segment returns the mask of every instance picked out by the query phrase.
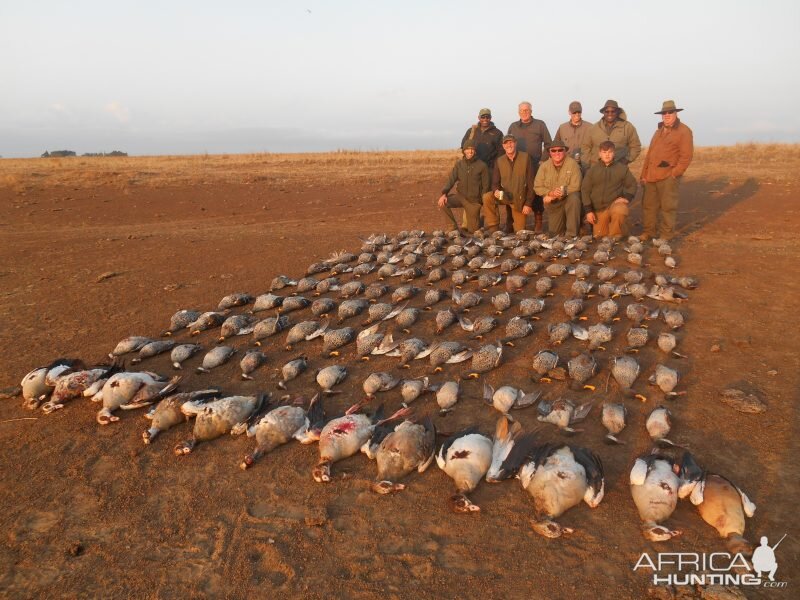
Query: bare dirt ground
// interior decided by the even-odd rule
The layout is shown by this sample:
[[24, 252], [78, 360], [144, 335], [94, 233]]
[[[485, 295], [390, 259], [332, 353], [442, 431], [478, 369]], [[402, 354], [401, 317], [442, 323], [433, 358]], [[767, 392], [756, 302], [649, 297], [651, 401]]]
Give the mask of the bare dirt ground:
[[[438, 467], [409, 478], [404, 492], [381, 498], [368, 490], [376, 468], [360, 454], [334, 466], [334, 480], [329, 485], [314, 484], [309, 472], [318, 459], [317, 447], [294, 444], [280, 448], [245, 473], [236, 466], [253, 441], [231, 437], [200, 445], [189, 457], [176, 458], [171, 449], [190, 431], [185, 424], [162, 435], [151, 447], [142, 445], [143, 411], [124, 412], [119, 423], [101, 428], [95, 421], [96, 405], [77, 400], [50, 416], [21, 409], [21, 398], [0, 400], [0, 597], [367, 597], [514, 598], [647, 597], [651, 571], [631, 571], [641, 552], [724, 552], [724, 543], [688, 502], [681, 502], [669, 523], [685, 534], [661, 545], [645, 541], [626, 481], [634, 457], [651, 447], [642, 423], [659, 396], [643, 383], [662, 356], [652, 343], [638, 356], [644, 370], [638, 385], [652, 396], [647, 405], [632, 405], [625, 446], [606, 446], [599, 418], [600, 399], [616, 397], [614, 383], [605, 391], [609, 360], [621, 349], [627, 322], [615, 325], [616, 342], [598, 354], [597, 405], [573, 443], [590, 447], [603, 457], [607, 494], [599, 508], [575, 507], [559, 520], [577, 530], [571, 537], [548, 541], [531, 531], [532, 501], [516, 481], [480, 485], [473, 496], [483, 512], [465, 517], [448, 512], [452, 481]], [[313, 159], [269, 157], [239, 177], [235, 160], [203, 159], [217, 167], [172, 179], [154, 175], [163, 163], [111, 162], [0, 161], [0, 388], [15, 386], [29, 370], [64, 355], [98, 362], [127, 334], [158, 335], [178, 308], [213, 310], [223, 296], [234, 291], [265, 292], [275, 274], [301, 277], [307, 265], [343, 248], [355, 252], [369, 233], [442, 227], [434, 202], [453, 157], [452, 152]], [[670, 405], [676, 417], [675, 438], [689, 445], [700, 463], [741, 485], [759, 507], [745, 534], [752, 541], [789, 534], [776, 553], [783, 590], [746, 589], [747, 598], [789, 597], [800, 582], [798, 493], [798, 401], [800, 353], [797, 331], [800, 220], [796, 146], [790, 161], [776, 162], [769, 149], [749, 148], [700, 151], [683, 184], [676, 252], [680, 273], [695, 275], [701, 283], [681, 308], [688, 317], [678, 345], [689, 358], [666, 360], [682, 373], [685, 395]], [[185, 390], [217, 385], [227, 392], [275, 391], [274, 373], [291, 355], [281, 348], [282, 336], [266, 349], [270, 361], [250, 383], [239, 380], [238, 358], [208, 375], [195, 374], [198, 356], [183, 370]], [[565, 274], [556, 284], [557, 295], [530, 338], [507, 351], [503, 367], [485, 377], [489, 382], [530, 388], [530, 358], [547, 343], [546, 323], [562, 319], [560, 304], [572, 278]], [[439, 429], [448, 433], [474, 422], [490, 433], [498, 413], [481, 403], [481, 383], [469, 381], [453, 414], [440, 417], [430, 395], [417, 402], [416, 411], [432, 413]], [[325, 401], [330, 415], [362, 398], [361, 383], [369, 371], [394, 369], [396, 359], [378, 357], [368, 364], [356, 364], [352, 345], [339, 358], [351, 371], [339, 394]], [[763, 414], [742, 414], [719, 402], [719, 391], [732, 386], [754, 393], [768, 406]], [[335, 360], [319, 357], [320, 341], [306, 343], [312, 368], [289, 387], [292, 393], [312, 395], [314, 370]], [[424, 313], [413, 334], [431, 341], [433, 313]], [[172, 374], [167, 355], [144, 361], [141, 368]], [[534, 410], [514, 413], [527, 431], [538, 425]], [[661, 272], [654, 249], [647, 250], [648, 272]], [[390, 391], [381, 398], [391, 411], [399, 405], [399, 394]], [[465, 370], [454, 364], [435, 380], [444, 382]], [[417, 361], [408, 376], [428, 371], [428, 361]], [[563, 357], [580, 345], [573, 339], [558, 351]], [[548, 425], [542, 439], [563, 439]], [[232, 342], [241, 349], [251, 345], [247, 335]], [[85, 176], [102, 163], [105, 175]], [[626, 270], [622, 251], [612, 264]], [[595, 298], [585, 312], [593, 323]], [[636, 207], [632, 232], [640, 231]], [[560, 383], [546, 393], [564, 392]], [[212, 345], [213, 332], [200, 337]]]

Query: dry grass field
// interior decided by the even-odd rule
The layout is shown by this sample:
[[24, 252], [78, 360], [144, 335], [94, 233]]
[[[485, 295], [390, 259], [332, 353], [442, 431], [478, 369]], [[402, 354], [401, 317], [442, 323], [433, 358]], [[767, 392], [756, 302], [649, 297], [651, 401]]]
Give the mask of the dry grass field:
[[[652, 346], [642, 350], [640, 386], [651, 396], [647, 404], [632, 403], [623, 446], [605, 446], [598, 412], [602, 400], [617, 398], [614, 383], [606, 384], [610, 362], [621, 350], [628, 324], [623, 318], [608, 349], [598, 352], [597, 392], [580, 392], [597, 404], [573, 442], [596, 450], [606, 467], [606, 497], [596, 509], [577, 506], [560, 519], [576, 533], [558, 540], [543, 539], [531, 530], [532, 502], [516, 481], [480, 485], [472, 498], [483, 507], [480, 515], [453, 515], [446, 506], [453, 484], [437, 466], [409, 477], [404, 492], [379, 498], [368, 489], [376, 467], [361, 455], [336, 464], [331, 484], [315, 484], [310, 475], [318, 449], [292, 444], [278, 449], [245, 473], [236, 466], [253, 441], [231, 437], [200, 445], [191, 456], [178, 458], [171, 449], [189, 434], [185, 425], [165, 433], [150, 446], [142, 445], [143, 411], [124, 411], [118, 423], [102, 427], [95, 422], [96, 405], [81, 399], [50, 415], [24, 410], [19, 396], [0, 400], [0, 598], [66, 597], [513, 598], [712, 598], [712, 590], [651, 588], [650, 573], [631, 570], [642, 552], [724, 552], [724, 541], [683, 501], [668, 523], [684, 534], [660, 545], [643, 539], [627, 483], [633, 458], [651, 449], [643, 419], [662, 400], [644, 381], [663, 356]], [[369, 233], [443, 227], [434, 203], [457, 151], [363, 153], [346, 151], [326, 154], [248, 155], [0, 160], [0, 388], [7, 392], [31, 369], [65, 355], [96, 364], [126, 335], [159, 335], [177, 309], [211, 310], [229, 292], [265, 293], [278, 273], [300, 278], [309, 264], [343, 248], [355, 252]], [[789, 534], [775, 554], [786, 589], [747, 588], [745, 598], [789, 598], [800, 583], [800, 519], [797, 512], [800, 345], [796, 331], [800, 243], [800, 145], [746, 145], [699, 149], [682, 185], [675, 252], [679, 273], [697, 277], [700, 283], [681, 307], [688, 321], [677, 337], [685, 359], [670, 359], [687, 394], [669, 404], [675, 416], [675, 439], [689, 447], [701, 464], [741, 485], [758, 507], [744, 534], [753, 543], [766, 534], [772, 543]], [[215, 385], [230, 393], [276, 392], [276, 371], [289, 357], [279, 338], [265, 348], [268, 362], [250, 382], [239, 378], [238, 357], [206, 376], [193, 372], [201, 357], [186, 362], [181, 387], [190, 390]], [[530, 388], [531, 355], [547, 345], [546, 324], [561, 319], [572, 276], [557, 279], [551, 306], [525, 342], [505, 351], [502, 367], [484, 377], [489, 383]], [[482, 402], [480, 382], [464, 382], [462, 398], [450, 415], [440, 416], [430, 395], [412, 405], [419, 414], [431, 413], [439, 430], [447, 433], [473, 423], [490, 433], [498, 414]], [[363, 397], [360, 384], [370, 371], [395, 370], [394, 360], [378, 357], [360, 364], [351, 344], [337, 360], [348, 366], [349, 376], [325, 405], [333, 415]], [[720, 391], [733, 386], [753, 394], [767, 406], [762, 414], [740, 413], [720, 402]], [[288, 387], [292, 394], [314, 394], [313, 371], [334, 361], [320, 356], [319, 340], [305, 343], [311, 369]], [[433, 313], [423, 313], [411, 333], [431, 342]], [[148, 359], [137, 367], [172, 375], [167, 355]], [[527, 431], [539, 426], [534, 408], [513, 413]], [[437, 384], [462, 374], [463, 366], [453, 365], [434, 377]], [[647, 275], [663, 270], [654, 249], [647, 249]], [[632, 232], [641, 231], [639, 198], [633, 203]], [[400, 406], [397, 392], [381, 395], [389, 412]], [[563, 358], [584, 345], [572, 339], [558, 350]], [[551, 426], [542, 427], [543, 440], [566, 440]], [[427, 361], [417, 361], [407, 377], [427, 372]], [[621, 250], [611, 263], [621, 271], [629, 269]], [[569, 392], [559, 383], [543, 391], [550, 397]], [[230, 342], [241, 351], [251, 346], [250, 335]], [[214, 332], [196, 338], [207, 347], [214, 346]], [[593, 323], [597, 298], [585, 310]], [[465, 331], [447, 333], [466, 341]], [[489, 313], [488, 301], [475, 313]]]

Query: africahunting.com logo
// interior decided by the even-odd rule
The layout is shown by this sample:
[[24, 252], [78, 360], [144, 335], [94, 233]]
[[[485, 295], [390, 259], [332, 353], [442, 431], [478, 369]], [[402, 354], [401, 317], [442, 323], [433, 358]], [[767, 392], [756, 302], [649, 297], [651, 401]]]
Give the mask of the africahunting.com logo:
[[785, 534], [774, 546], [770, 546], [767, 536], [761, 536], [760, 545], [755, 549], [750, 563], [741, 553], [733, 554], [725, 552], [703, 553], [682, 552], [642, 553], [633, 568], [633, 572], [649, 569], [652, 573], [652, 584], [657, 585], [712, 585], [755, 586], [767, 588], [787, 588], [787, 582], [774, 580], [778, 567], [775, 551], [786, 536]]

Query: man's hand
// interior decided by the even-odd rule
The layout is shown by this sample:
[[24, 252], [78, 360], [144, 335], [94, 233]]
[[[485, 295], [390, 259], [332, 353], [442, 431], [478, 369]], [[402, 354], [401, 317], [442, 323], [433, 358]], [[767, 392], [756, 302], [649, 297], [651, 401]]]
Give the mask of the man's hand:
[[563, 194], [563, 190], [561, 186], [559, 186], [552, 190], [549, 195], [553, 198], [557, 199], [561, 198]]
[[596, 216], [594, 212], [590, 211], [586, 215], [585, 221], [590, 224], [592, 225], [596, 224], [597, 220]]
[[543, 202], [545, 205], [549, 205], [553, 200], [553, 199], [550, 194], [543, 196]]
[[446, 206], [447, 202], [447, 194], [443, 194], [439, 197], [438, 202], [438, 206], [439, 208], [443, 208]]
[[501, 198], [501, 191], [499, 190], [495, 190], [493, 194], [495, 198], [495, 199], [500, 200]]
[[625, 204], [629, 204], [629, 200], [623, 197], [619, 197], [615, 199], [613, 203], [615, 204], [620, 203]]
[[532, 214], [533, 211], [532, 208], [526, 205], [526, 206], [523, 207], [522, 212], [524, 215], [528, 215]]

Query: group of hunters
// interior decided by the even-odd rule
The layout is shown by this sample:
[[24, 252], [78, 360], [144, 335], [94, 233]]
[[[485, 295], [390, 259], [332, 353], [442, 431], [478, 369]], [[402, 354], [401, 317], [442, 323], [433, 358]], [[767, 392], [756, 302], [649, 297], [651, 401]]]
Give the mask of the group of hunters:
[[[544, 121], [533, 118], [531, 102], [519, 103], [519, 120], [511, 124], [506, 136], [494, 125], [489, 108], [479, 110], [478, 121], [467, 130], [461, 144], [463, 157], [456, 162], [437, 202], [451, 226], [472, 233], [481, 228], [488, 232], [497, 231], [500, 226], [500, 205], [506, 209], [505, 232], [527, 229], [529, 214], [534, 216], [534, 231], [541, 233], [546, 212], [549, 235], [574, 237], [580, 234], [582, 223], [596, 237], [627, 235], [628, 205], [636, 195], [638, 182], [627, 166], [639, 157], [642, 146], [637, 132], [615, 100], [607, 100], [600, 110], [602, 117], [594, 124], [582, 120], [582, 104], [576, 100], [569, 104], [569, 121], [560, 125], [553, 140]], [[676, 115], [681, 111], [672, 100], [666, 100], [655, 114], [661, 115], [661, 120], [647, 150], [639, 179], [643, 185], [643, 232], [639, 237], [645, 240], [657, 237], [668, 240], [674, 236], [679, 183], [693, 157], [693, 133]], [[464, 208], [463, 220], [459, 223], [451, 210], [455, 207]]]

